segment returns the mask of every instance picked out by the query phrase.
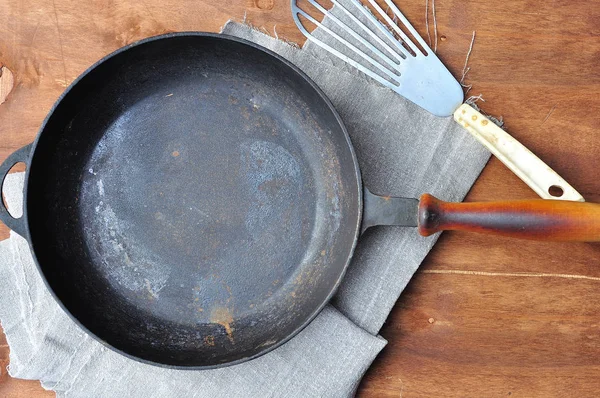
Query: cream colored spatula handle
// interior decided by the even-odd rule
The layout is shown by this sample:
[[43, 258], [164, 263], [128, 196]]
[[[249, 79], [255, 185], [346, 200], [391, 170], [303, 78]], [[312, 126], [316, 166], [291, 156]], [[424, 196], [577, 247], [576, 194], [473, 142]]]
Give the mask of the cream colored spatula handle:
[[[469, 105], [463, 104], [454, 112], [454, 119], [468, 131], [541, 197], [545, 199], [566, 200], [584, 202], [584, 198], [569, 184], [546, 164], [528, 149], [506, 132], [492, 122], [482, 114]], [[559, 196], [554, 196], [550, 194], [551, 187], [559, 187], [563, 194]]]

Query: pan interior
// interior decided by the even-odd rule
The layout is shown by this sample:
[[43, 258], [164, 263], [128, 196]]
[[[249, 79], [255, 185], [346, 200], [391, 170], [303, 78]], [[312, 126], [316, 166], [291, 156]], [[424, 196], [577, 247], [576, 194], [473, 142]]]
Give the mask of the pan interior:
[[304, 77], [281, 60], [253, 46], [219, 36], [181, 35], [147, 41], [114, 55], [85, 75], [58, 104], [41, 133], [30, 168], [27, 199], [32, 245], [47, 283], [68, 312], [95, 336], [128, 355], [158, 364], [187, 367], [210, 367], [246, 359], [274, 347], [304, 326], [329, 297], [350, 258], [359, 223], [360, 203], [358, 169], [346, 134], [329, 104]]

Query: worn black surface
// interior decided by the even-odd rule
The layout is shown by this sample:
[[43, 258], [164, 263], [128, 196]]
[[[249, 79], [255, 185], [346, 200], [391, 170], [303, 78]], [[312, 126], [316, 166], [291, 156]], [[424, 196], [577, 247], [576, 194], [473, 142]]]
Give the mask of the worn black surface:
[[417, 227], [418, 223], [418, 211], [419, 199], [386, 196], [382, 196], [371, 193], [365, 186], [363, 189], [363, 217], [361, 225], [361, 231], [364, 232], [369, 228], [374, 226], [389, 225], [413, 227]]
[[246, 360], [279, 345], [305, 326], [328, 301], [350, 258], [360, 224], [361, 190], [358, 169], [346, 132], [326, 97], [300, 72], [275, 55], [246, 42], [222, 36], [197, 34], [177, 34], [151, 39], [114, 54], [88, 71], [61, 99], [46, 122], [35, 145], [28, 172], [26, 206], [32, 249], [51, 290], [69, 313], [100, 340], [132, 357], [168, 366], [209, 367]]

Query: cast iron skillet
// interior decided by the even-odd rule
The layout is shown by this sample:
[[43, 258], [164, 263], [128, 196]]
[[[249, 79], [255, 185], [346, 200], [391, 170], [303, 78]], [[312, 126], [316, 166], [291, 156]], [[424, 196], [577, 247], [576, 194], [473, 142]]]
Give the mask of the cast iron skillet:
[[[38, 266], [51, 292], [66, 312], [100, 342], [133, 359], [162, 366], [203, 369], [239, 363], [265, 353], [284, 343], [308, 324], [331, 298], [348, 264], [361, 229], [378, 224], [417, 225], [417, 200], [377, 197], [364, 190], [366, 207], [363, 221], [363, 191], [357, 161], [344, 126], [328, 99], [306, 75], [276, 54], [249, 42], [227, 36], [201, 33], [178, 33], [147, 39], [113, 53], [86, 71], [59, 99], [45, 121], [35, 142], [13, 153], [0, 168], [1, 179], [18, 160], [27, 163], [24, 216], [16, 220], [0, 205], [0, 219], [28, 240]], [[419, 212], [421, 233], [428, 234], [441, 229], [486, 228], [524, 236], [584, 240], [598, 237], [598, 223], [583, 223], [599, 213], [595, 205], [576, 204], [588, 213], [573, 224], [563, 216], [573, 209], [567, 204], [549, 209], [564, 215], [550, 218], [545, 203], [534, 208], [522, 203], [515, 212], [504, 207], [456, 208], [463, 205], [444, 204], [427, 196], [422, 198]], [[521, 217], [527, 207], [526, 221]]]

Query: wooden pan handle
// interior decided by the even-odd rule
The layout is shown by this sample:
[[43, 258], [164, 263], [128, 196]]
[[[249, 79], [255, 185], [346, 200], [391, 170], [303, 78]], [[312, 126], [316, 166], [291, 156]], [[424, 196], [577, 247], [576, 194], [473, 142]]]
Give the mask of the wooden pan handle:
[[600, 204], [566, 201], [531, 200], [498, 202], [451, 203], [442, 201], [428, 194], [423, 194], [420, 199], [418, 214], [418, 228], [421, 235], [428, 236], [434, 233], [445, 230], [455, 230], [487, 233], [525, 239], [552, 241], [600, 241]]

